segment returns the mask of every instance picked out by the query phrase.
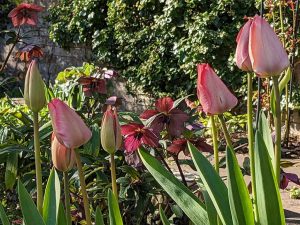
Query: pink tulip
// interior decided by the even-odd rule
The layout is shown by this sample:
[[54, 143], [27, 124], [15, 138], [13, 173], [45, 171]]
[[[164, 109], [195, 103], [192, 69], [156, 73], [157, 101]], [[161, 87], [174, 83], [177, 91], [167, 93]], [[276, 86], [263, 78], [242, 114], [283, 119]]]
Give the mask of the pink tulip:
[[51, 139], [51, 146], [52, 160], [54, 167], [58, 170], [62, 172], [65, 172], [73, 168], [74, 165], [76, 160], [75, 156], [75, 152], [74, 149], [69, 149], [67, 148], [58, 141], [53, 131]]
[[289, 61], [288, 56], [273, 28], [261, 17], [256, 14], [254, 18], [250, 18], [246, 24], [240, 30], [236, 40], [237, 41], [236, 58], [235, 58], [237, 66], [241, 69], [245, 71], [254, 71], [258, 76], [264, 78], [279, 75], [283, 71], [289, 66]]
[[289, 61], [288, 56], [273, 28], [261, 17], [257, 15], [254, 16], [250, 29], [249, 42], [249, 54], [253, 69], [256, 74], [261, 77], [268, 77], [278, 75], [289, 66]]
[[253, 71], [252, 66], [249, 55], [249, 33], [252, 22], [252, 21], [250, 18], [247, 23], [241, 28], [236, 39], [237, 45], [235, 57], [236, 63], [239, 68], [244, 71]]
[[222, 81], [216, 74], [209, 64], [198, 64], [197, 67], [198, 71], [197, 90], [198, 99], [199, 99], [205, 113], [212, 115], [221, 114], [231, 109], [237, 105], [238, 101], [236, 97], [230, 92], [226, 86]]
[[92, 135], [90, 129], [86, 126], [84, 122], [78, 114], [72, 109], [62, 101], [58, 99], [53, 99], [48, 105], [49, 110], [53, 128], [55, 135], [60, 143], [69, 148], [76, 148], [88, 142]]

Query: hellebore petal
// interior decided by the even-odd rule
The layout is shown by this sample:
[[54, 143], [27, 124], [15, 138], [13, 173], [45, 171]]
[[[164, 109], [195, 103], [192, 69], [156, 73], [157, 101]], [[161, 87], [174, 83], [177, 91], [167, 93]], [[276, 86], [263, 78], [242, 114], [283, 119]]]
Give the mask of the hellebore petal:
[[209, 65], [210, 64], [198, 64], [197, 69], [198, 69], [197, 90], [197, 95], [199, 99], [205, 113], [213, 115], [221, 114], [231, 109], [237, 105], [238, 101], [236, 97], [230, 92], [226, 86]]
[[243, 26], [239, 32], [236, 40], [237, 44], [236, 52], [235, 56], [235, 60], [237, 65], [241, 70], [246, 71], [253, 71], [251, 61], [249, 55], [249, 36], [250, 28], [252, 23], [252, 19], [249, 19], [245, 25]]
[[260, 16], [256, 15], [253, 19], [250, 29], [249, 44], [249, 54], [252, 65], [253, 70], [258, 76], [263, 78], [273, 76], [277, 76], [289, 66], [289, 61], [288, 56], [283, 46], [278, 37], [271, 26]]
[[58, 170], [62, 172], [65, 172], [73, 168], [74, 165], [76, 160], [75, 156], [75, 152], [74, 149], [69, 149], [67, 148], [58, 141], [53, 131], [51, 141], [51, 146], [52, 160], [54, 167]]
[[120, 126], [117, 114], [116, 109], [111, 107], [108, 107], [103, 116], [101, 127], [101, 143], [104, 150], [111, 154], [112, 154], [121, 147], [122, 143], [121, 127]]
[[24, 95], [25, 102], [28, 107], [34, 112], [38, 112], [45, 106], [46, 102], [44, 86], [45, 86], [40, 73], [38, 69], [37, 61], [33, 60], [30, 64], [28, 68], [25, 80]]
[[92, 135], [91, 131], [86, 125], [79, 115], [72, 109], [62, 101], [58, 99], [54, 99], [48, 103], [48, 106], [54, 132], [59, 142], [68, 148], [76, 148], [88, 142]]
[[156, 108], [159, 112], [164, 112], [166, 113], [170, 111], [173, 107], [174, 102], [173, 102], [172, 98], [168, 97], [163, 97], [165, 98], [161, 98], [157, 100], [155, 104]]
[[141, 114], [140, 113], [140, 118], [143, 119], [147, 119], [151, 118], [151, 117], [156, 115], [160, 113], [156, 110], [147, 110], [145, 111]]
[[172, 137], [179, 137], [184, 129], [184, 122], [186, 122], [189, 118], [189, 116], [184, 112], [178, 109], [172, 109], [169, 113], [169, 123], [167, 123], [167, 129], [169, 133]]

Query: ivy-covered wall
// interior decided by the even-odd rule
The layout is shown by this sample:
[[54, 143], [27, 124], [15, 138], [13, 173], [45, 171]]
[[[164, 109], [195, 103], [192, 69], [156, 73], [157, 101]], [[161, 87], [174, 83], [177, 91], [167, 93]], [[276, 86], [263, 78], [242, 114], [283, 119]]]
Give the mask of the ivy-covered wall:
[[255, 0], [131, 0], [61, 0], [50, 9], [49, 20], [52, 24], [50, 28], [50, 37], [57, 43], [66, 48], [75, 43], [84, 43], [92, 46], [95, 61], [105, 64], [109, 64], [120, 70], [122, 76], [126, 78], [130, 90], [134, 91], [137, 87], [154, 96], [170, 94], [178, 96], [193, 93], [195, 87], [196, 71], [196, 64], [203, 62], [211, 63], [215, 68], [220, 76], [237, 92], [244, 80], [233, 63], [235, 46], [235, 39], [238, 31], [244, 22], [244, 16], [252, 16], [258, 11], [255, 7]]

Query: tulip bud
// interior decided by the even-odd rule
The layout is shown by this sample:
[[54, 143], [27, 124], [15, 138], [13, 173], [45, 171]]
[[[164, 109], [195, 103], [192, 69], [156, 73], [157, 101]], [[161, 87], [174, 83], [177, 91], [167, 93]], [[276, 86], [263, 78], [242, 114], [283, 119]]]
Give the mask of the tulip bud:
[[113, 154], [116, 150], [120, 148], [122, 143], [121, 129], [118, 118], [116, 110], [114, 107], [108, 106], [108, 107], [103, 116], [101, 127], [101, 143], [104, 150], [111, 154]]
[[52, 160], [54, 167], [58, 170], [62, 172], [65, 172], [73, 168], [74, 164], [75, 164], [76, 158], [74, 149], [71, 149], [67, 148], [59, 142], [54, 133], [53, 131], [51, 139], [51, 146]]
[[221, 114], [231, 109], [237, 105], [238, 101], [236, 97], [230, 92], [226, 86], [210, 66], [209, 64], [200, 64], [197, 66], [198, 70], [197, 91], [197, 95], [203, 108], [203, 111], [208, 114], [213, 115]]
[[59, 142], [68, 148], [76, 148], [88, 142], [92, 135], [91, 131], [86, 125], [79, 115], [72, 109], [62, 101], [58, 99], [54, 99], [48, 103], [48, 106], [54, 132]]
[[46, 102], [44, 86], [45, 86], [40, 73], [38, 69], [37, 62], [36, 60], [33, 60], [30, 64], [28, 68], [25, 80], [24, 97], [26, 105], [34, 112], [39, 112], [44, 106]]

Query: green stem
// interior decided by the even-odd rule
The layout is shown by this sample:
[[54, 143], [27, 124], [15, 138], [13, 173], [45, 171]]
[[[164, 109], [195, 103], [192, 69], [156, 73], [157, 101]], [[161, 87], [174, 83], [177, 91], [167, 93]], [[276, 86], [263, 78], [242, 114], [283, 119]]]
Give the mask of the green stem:
[[279, 86], [278, 77], [274, 75], [273, 80], [275, 95], [275, 113], [274, 117], [276, 138], [275, 141], [275, 155], [274, 172], [277, 179], [278, 183], [280, 182], [280, 169], [281, 149], [281, 119], [280, 100]]
[[219, 172], [219, 159], [218, 144], [217, 137], [218, 139], [217, 134], [217, 129], [215, 124], [214, 115], [211, 115], [211, 124], [212, 128], [211, 128], [213, 143], [214, 156], [215, 162], [215, 170], [216, 170], [218, 174]]
[[255, 220], [258, 221], [257, 199], [256, 196], [256, 181], [255, 170], [254, 151], [254, 142], [253, 123], [253, 114], [252, 95], [253, 90], [252, 81], [252, 74], [248, 73], [248, 84], [247, 103], [247, 113], [248, 117], [247, 121], [248, 127], [248, 146], [250, 161], [251, 182], [252, 188], [253, 203]]
[[230, 136], [228, 130], [226, 126], [226, 123], [223, 117], [223, 115], [218, 115], [219, 119], [221, 123], [222, 128], [225, 138], [228, 148], [229, 146], [232, 150], [233, 148]]
[[118, 193], [116, 179], [116, 168], [115, 163], [114, 154], [110, 154], [111, 164], [111, 173], [112, 189], [114, 196], [115, 194], [116, 199], [118, 199]]
[[83, 200], [84, 207], [86, 219], [86, 225], [92, 225], [91, 218], [91, 216], [89, 208], [88, 194], [87, 193], [85, 180], [83, 170], [81, 161], [79, 152], [77, 151], [75, 151], [76, 159], [76, 161], [78, 172], [79, 177], [80, 181], [81, 189]]
[[63, 172], [64, 182], [64, 187], [65, 203], [66, 215], [67, 221], [67, 225], [71, 225], [72, 224], [71, 213], [70, 196], [69, 185], [69, 181], [68, 172], [66, 171], [67, 172]]
[[34, 136], [34, 142], [35, 156], [35, 160], [36, 178], [37, 198], [37, 205], [38, 211], [42, 214], [43, 208], [42, 210], [43, 204], [43, 198], [42, 179], [41, 159], [40, 148], [39, 131], [38, 116], [38, 112], [33, 112], [33, 116]]

